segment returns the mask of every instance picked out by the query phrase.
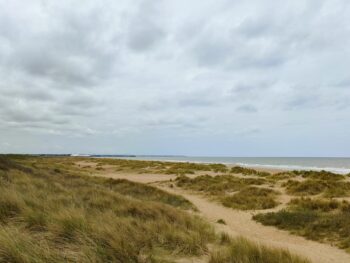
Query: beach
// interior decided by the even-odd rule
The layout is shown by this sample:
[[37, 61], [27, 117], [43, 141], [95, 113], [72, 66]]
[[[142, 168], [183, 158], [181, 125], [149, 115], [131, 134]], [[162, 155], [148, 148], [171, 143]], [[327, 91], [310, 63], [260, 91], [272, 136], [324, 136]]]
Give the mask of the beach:
[[[214, 201], [205, 194], [191, 190], [182, 189], [181, 187], [175, 187], [172, 182], [176, 181], [177, 175], [162, 173], [160, 174], [136, 171], [132, 172], [115, 172], [113, 165], [108, 164], [99, 166], [103, 171], [97, 176], [100, 176], [117, 179], [125, 179], [137, 182], [149, 184], [169, 192], [183, 196], [196, 205], [201, 215], [214, 224], [216, 228], [221, 229], [229, 233], [233, 236], [243, 236], [255, 241], [269, 246], [287, 249], [296, 254], [305, 256], [315, 262], [348, 262], [350, 259], [350, 254], [332, 246], [308, 240], [304, 238], [293, 235], [285, 231], [279, 230], [270, 226], [264, 226], [253, 220], [251, 216], [261, 212], [266, 213], [279, 211], [288, 207], [288, 203], [293, 199], [293, 195], [287, 194], [285, 190], [280, 184], [275, 185], [273, 188], [281, 193], [278, 198], [278, 206], [269, 209], [240, 211], [231, 209], [223, 206]], [[287, 171], [284, 169], [258, 167], [252, 166], [258, 171], [265, 172], [277, 175]], [[212, 172], [198, 172], [187, 174], [188, 178], [195, 178], [204, 174], [212, 176], [221, 176], [216, 173]], [[96, 162], [82, 161], [77, 164], [82, 167], [97, 167]], [[226, 225], [222, 226], [215, 223], [220, 219], [224, 220]], [[350, 197], [343, 197], [338, 200], [345, 201], [350, 201]], [[236, 166], [233, 164], [224, 164], [230, 169]], [[350, 183], [350, 178], [346, 178], [345, 182]], [[235, 176], [244, 177], [246, 176], [241, 174]], [[302, 181], [302, 178], [297, 179]], [[177, 161], [183, 163], [182, 161]]]
[[[350, 176], [323, 171], [290, 171], [267, 168], [254, 169], [230, 164], [152, 161], [111, 158], [73, 157], [0, 156], [0, 189], [3, 194], [0, 198], [0, 223], [4, 228], [0, 233], [0, 242], [4, 248], [0, 252], [0, 257], [14, 257], [13, 242], [25, 242], [30, 249], [21, 249], [17, 256], [53, 262], [57, 259], [68, 258], [87, 263], [87, 257], [96, 257], [99, 261], [107, 255], [117, 261], [121, 259], [127, 262], [133, 257], [138, 262], [146, 262], [150, 258], [157, 258], [158, 262], [207, 263], [240, 262], [245, 259], [259, 255], [258, 262], [305, 263], [350, 262], [350, 245], [346, 233], [350, 232], [349, 216], [350, 208]], [[80, 253], [75, 252], [77, 247], [83, 247]], [[150, 242], [150, 247], [144, 247], [145, 242]], [[8, 238], [9, 232], [16, 240]], [[19, 229], [24, 229], [19, 236]]]

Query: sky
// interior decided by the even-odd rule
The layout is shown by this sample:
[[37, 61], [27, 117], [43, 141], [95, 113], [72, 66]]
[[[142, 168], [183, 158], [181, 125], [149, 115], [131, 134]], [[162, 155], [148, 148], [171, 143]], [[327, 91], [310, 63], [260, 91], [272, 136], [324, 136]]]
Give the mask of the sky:
[[209, 156], [350, 156], [350, 0], [287, 0], [283, 1], [223, 0], [133, 0], [106, 1], [48, 0], [0, 0], [0, 153], [78, 153], [111, 154], [163, 154]]

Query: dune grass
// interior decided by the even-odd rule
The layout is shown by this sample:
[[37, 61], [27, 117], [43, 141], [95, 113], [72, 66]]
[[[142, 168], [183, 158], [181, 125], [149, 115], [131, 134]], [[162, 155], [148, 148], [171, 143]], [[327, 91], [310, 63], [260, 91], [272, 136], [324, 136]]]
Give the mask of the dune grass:
[[275, 249], [253, 243], [243, 238], [228, 239], [227, 237], [224, 237], [224, 243], [226, 244], [226, 248], [215, 251], [211, 253], [209, 263], [310, 263], [310, 261], [306, 259], [296, 256], [292, 254], [287, 250]]
[[289, 174], [291, 174], [295, 176], [300, 176], [304, 178], [312, 179], [325, 180], [329, 180], [333, 181], [346, 179], [345, 178], [345, 176], [340, 174], [333, 173], [328, 171], [320, 170], [322, 171], [303, 170], [297, 171], [299, 170], [293, 170], [295, 171], [290, 171]]
[[261, 177], [272, 175], [268, 172], [264, 171], [260, 171], [253, 169], [239, 166], [235, 166], [231, 168], [230, 172], [234, 174], [250, 175], [261, 176], [263, 176]]
[[310, 239], [333, 244], [350, 252], [350, 203], [343, 201], [342, 202], [330, 199], [319, 199], [301, 198], [299, 199], [293, 199], [289, 204], [288, 208], [277, 212], [256, 215], [252, 218], [265, 225], [269, 225], [288, 230], [295, 234], [301, 235]]
[[209, 194], [210, 195], [221, 195], [226, 193], [224, 192], [234, 192], [239, 190], [246, 186], [253, 185], [261, 185], [267, 182], [261, 178], [241, 178], [231, 175], [224, 174], [226, 175], [220, 175], [214, 176], [206, 175], [198, 176], [194, 178], [190, 178], [185, 176], [181, 176], [176, 179], [177, 186]]
[[181, 176], [176, 179], [177, 186], [203, 193], [222, 203], [224, 206], [236, 209], [246, 210], [265, 209], [271, 208], [276, 206], [279, 203], [275, 200], [278, 194], [277, 192], [267, 188], [257, 187], [253, 187], [267, 183], [263, 178], [241, 178], [231, 175], [220, 175], [214, 176], [204, 175], [202, 176], [198, 176], [194, 178], [190, 178], [185, 176]]
[[[36, 166], [28, 167], [22, 164], [33, 163], [29, 159], [21, 161], [0, 157], [0, 262], [146, 262], [152, 259], [152, 262], [162, 262], [164, 254], [174, 257], [182, 255], [190, 256], [204, 254], [207, 250], [207, 243], [216, 240], [212, 227], [199, 218], [188, 214], [179, 208], [192, 209], [192, 205], [181, 197], [174, 196], [146, 185], [137, 184], [122, 180], [115, 180], [74, 175], [63, 172], [55, 172], [49, 164], [52, 160], [45, 160], [45, 165], [40, 165], [40, 158], [35, 159]], [[55, 166], [54, 162], [50, 165]]]
[[196, 209], [191, 202], [181, 196], [167, 193], [157, 188], [147, 185], [139, 183], [133, 182], [123, 179], [106, 179], [104, 182], [105, 185], [111, 189], [121, 194], [133, 197], [144, 200], [160, 202], [184, 209], [196, 210]]
[[278, 205], [278, 203], [276, 200], [276, 196], [279, 194], [275, 191], [267, 188], [250, 187], [246, 187], [241, 190], [233, 195], [222, 197], [221, 201], [224, 206], [236, 209], [244, 210], [248, 210], [267, 209], [272, 208]]
[[[281, 250], [266, 248], [242, 239], [232, 240], [226, 233], [218, 237], [211, 226], [196, 216], [186, 213], [185, 210], [195, 210], [194, 206], [181, 196], [173, 195], [147, 185], [121, 180], [106, 179], [98, 177], [84, 176], [87, 172], [76, 168], [76, 159], [68, 158], [47, 158], [16, 156], [0, 156], [0, 262], [24, 263], [65, 262], [160, 262], [164, 263], [175, 262], [177, 257], [186, 258], [209, 253], [210, 262], [253, 262], [257, 263], [274, 262], [269, 260], [283, 260], [277, 262], [308, 262]], [[253, 184], [262, 184], [264, 180], [247, 178], [237, 183], [235, 179], [230, 178], [222, 183], [232, 180], [231, 188]], [[215, 252], [208, 251], [208, 244], [215, 244]], [[224, 225], [223, 219], [217, 222]]]
[[332, 180], [328, 179], [324, 180], [320, 179], [307, 179], [303, 181], [289, 180], [282, 186], [286, 187], [287, 193], [294, 195], [313, 195], [322, 194], [326, 197], [335, 197], [350, 196], [350, 182], [345, 182], [342, 180], [336, 180], [338, 179]]
[[103, 171], [102, 165], [110, 165], [115, 167], [117, 171], [131, 171], [139, 173], [152, 173], [169, 174], [180, 175], [193, 174], [197, 172], [204, 172], [225, 173], [229, 171], [226, 165], [213, 163], [213, 164], [196, 163], [184, 162], [173, 162], [165, 161], [167, 162], [155, 161], [136, 160], [124, 159], [91, 159], [88, 161], [93, 161], [98, 163], [98, 167], [95, 168]]

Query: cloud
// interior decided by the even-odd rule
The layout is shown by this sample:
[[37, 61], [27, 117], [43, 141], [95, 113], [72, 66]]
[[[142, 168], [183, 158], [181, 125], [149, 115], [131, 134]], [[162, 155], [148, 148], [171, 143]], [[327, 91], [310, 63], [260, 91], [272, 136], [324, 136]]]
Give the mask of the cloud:
[[137, 18], [137, 20], [132, 22], [129, 28], [130, 33], [127, 41], [128, 45], [131, 49], [139, 52], [146, 51], [154, 47], [165, 35], [161, 28], [160, 28], [151, 21], [145, 21], [141, 18]]
[[160, 21], [157, 22], [156, 19], [159, 15], [159, 11], [155, 5], [155, 3], [160, 1], [150, 2], [152, 1], [144, 1], [139, 7], [136, 13], [132, 15], [131, 19], [130, 19], [127, 31], [127, 44], [130, 49], [137, 52], [141, 52], [149, 50], [155, 47], [160, 41], [166, 37], [166, 33], [161, 27]]
[[256, 107], [252, 105], [247, 104], [245, 105], [239, 106], [237, 109], [238, 112], [247, 113], [256, 113], [258, 111]]
[[[268, 155], [283, 153], [299, 155], [295, 146], [292, 153], [282, 147], [284, 141], [300, 141], [301, 153], [317, 154], [306, 149], [334, 149], [331, 154], [349, 154], [348, 138], [344, 131], [349, 129], [349, 104], [350, 30], [348, 23], [350, 4], [345, 0], [300, 1], [274, 2], [213, 0], [203, 1], [195, 0], [190, 2], [182, 0], [172, 2], [161, 0], [114, 1], [108, 0], [101, 3], [91, 0], [74, 2], [66, 0], [51, 2], [38, 0], [20, 1], [0, 1], [0, 137], [9, 138], [5, 151], [35, 152], [39, 150], [51, 151], [64, 150], [102, 152], [106, 149], [112, 153], [133, 151], [147, 153], [153, 144], [173, 146], [180, 155], [189, 152], [210, 156], [214, 144], [218, 154], [237, 155], [242, 153], [254, 155], [254, 143], [260, 146], [259, 152]], [[323, 138], [323, 131], [329, 132], [329, 142]], [[45, 146], [39, 146], [40, 138], [45, 138]], [[181, 153], [183, 139], [187, 142]], [[307, 140], [311, 135], [315, 138], [313, 142]], [[294, 123], [298, 123], [298, 134], [295, 129]]]

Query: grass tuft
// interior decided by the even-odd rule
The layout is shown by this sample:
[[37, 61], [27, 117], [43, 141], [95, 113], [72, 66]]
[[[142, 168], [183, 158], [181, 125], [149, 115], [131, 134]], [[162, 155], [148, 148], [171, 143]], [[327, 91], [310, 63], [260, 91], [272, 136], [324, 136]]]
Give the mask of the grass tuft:
[[[183, 209], [194, 209], [193, 205], [182, 197], [170, 194], [150, 186], [131, 182], [124, 180], [113, 180], [95, 177], [82, 176], [66, 159], [33, 157], [21, 159], [10, 159], [3, 162], [9, 180], [0, 186], [0, 262], [127, 262], [140, 262], [140, 258], [155, 258], [160, 262], [165, 255], [187, 256], [197, 256], [207, 252], [207, 244], [216, 240], [212, 227], [198, 217], [186, 213]], [[32, 168], [26, 170], [27, 165]], [[54, 171], [59, 168], [60, 172]]]
[[226, 222], [222, 219], [218, 219], [217, 222], [219, 224], [227, 225], [226, 224]]
[[301, 198], [301, 199], [292, 199], [287, 209], [272, 213], [259, 214], [254, 216], [253, 219], [265, 225], [275, 226], [281, 229], [289, 230], [293, 233], [315, 240], [328, 243], [334, 244], [341, 248], [350, 250], [350, 204], [345, 201], [340, 202], [340, 201], [320, 199]]
[[254, 169], [242, 167], [240, 166], [235, 166], [231, 168], [230, 172], [235, 174], [252, 175], [258, 176], [262, 176], [262, 177], [271, 175], [270, 173], [263, 171], [259, 171]]
[[289, 251], [285, 250], [268, 248], [268, 247], [259, 245], [251, 242], [243, 238], [237, 238], [230, 241], [226, 248], [218, 251], [213, 252], [210, 256], [209, 263], [310, 263], [308, 260], [291, 254]]
[[224, 206], [229, 207], [236, 209], [247, 210], [263, 209], [267, 209], [272, 208], [278, 205], [278, 202], [275, 200], [278, 193], [273, 190], [265, 188], [251, 187], [246, 187], [235, 194], [230, 196], [222, 197], [221, 201]]

